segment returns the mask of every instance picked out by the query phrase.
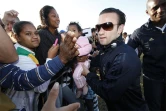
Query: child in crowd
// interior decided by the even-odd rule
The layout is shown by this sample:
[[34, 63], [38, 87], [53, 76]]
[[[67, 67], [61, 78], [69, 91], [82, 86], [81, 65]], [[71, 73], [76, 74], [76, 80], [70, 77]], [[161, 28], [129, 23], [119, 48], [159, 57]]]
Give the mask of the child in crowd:
[[[19, 56], [19, 60], [15, 63], [13, 64], [21, 68], [22, 69], [27, 71], [37, 67], [39, 64], [39, 63], [35, 56], [34, 49], [38, 46], [40, 42], [40, 38], [38, 32], [35, 27], [31, 22], [25, 21], [21, 21], [14, 24], [13, 29], [14, 35], [18, 43], [15, 44], [15, 46], [17, 53]], [[13, 89], [8, 89], [6, 94], [10, 97], [13, 103], [15, 103], [16, 107], [16, 109], [20, 111], [24, 110], [29, 111], [34, 111], [38, 110], [37, 107], [39, 93], [46, 91], [50, 81], [49, 79], [48, 81], [37, 87], [32, 90], [28, 91], [16, 91]], [[48, 54], [48, 57], [51, 58], [56, 55], [56, 52], [51, 52], [51, 50]], [[42, 82], [43, 80], [37, 72], [36, 75]], [[27, 78], [27, 82], [33, 86], [34, 85], [30, 83], [28, 79]], [[25, 76], [26, 79], [26, 74], [23, 73]], [[35, 71], [38, 72], [38, 70]], [[53, 47], [55, 47], [54, 45]]]
[[[74, 80], [76, 85], [78, 89], [77, 90], [76, 97], [79, 98], [82, 94], [85, 95], [86, 95], [88, 91], [88, 87], [86, 82], [86, 78], [85, 77], [81, 75], [83, 70], [82, 68], [82, 64], [83, 64], [87, 67], [89, 68], [90, 66], [90, 60], [88, 60], [88, 56], [92, 49], [92, 45], [89, 42], [88, 38], [81, 36], [82, 34], [82, 30], [78, 23], [74, 22], [71, 22], [68, 27], [68, 30], [74, 32], [76, 37], [78, 38], [77, 42], [75, 43], [77, 44], [79, 48], [78, 47], [79, 55], [77, 57], [77, 62], [73, 75]], [[87, 59], [85, 59], [87, 61], [81, 61], [85, 58], [87, 58]]]

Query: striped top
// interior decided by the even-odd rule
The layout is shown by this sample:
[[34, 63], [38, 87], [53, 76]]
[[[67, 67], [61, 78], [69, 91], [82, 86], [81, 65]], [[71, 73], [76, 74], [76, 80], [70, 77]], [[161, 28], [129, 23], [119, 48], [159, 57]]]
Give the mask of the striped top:
[[49, 61], [43, 65], [39, 66], [38, 67], [31, 70], [27, 71], [22, 70], [16, 66], [15, 66], [11, 64], [4, 64], [0, 63], [0, 86], [4, 87], [5, 88], [14, 88], [14, 90], [21, 91], [33, 89], [35, 87], [40, 85], [48, 80], [52, 77], [63, 68], [64, 64], [63, 64], [58, 56], [56, 56], [56, 57]]
[[[39, 86], [38, 86], [31, 90], [25, 91], [18, 91], [11, 89], [8, 88], [6, 92], [5, 93], [12, 101], [16, 106], [16, 109], [25, 109], [27, 111], [35, 111], [37, 108], [37, 104], [39, 93], [45, 92], [46, 91], [49, 84], [50, 80], [47, 81]], [[16, 66], [21, 68], [20, 69], [27, 71], [35, 68], [39, 65], [38, 61], [35, 57], [35, 53], [31, 50], [29, 48], [25, 47], [18, 43], [17, 43], [13, 46], [15, 46], [17, 53], [19, 57], [19, 60], [13, 64]], [[39, 78], [41, 78], [40, 76], [39, 74]]]

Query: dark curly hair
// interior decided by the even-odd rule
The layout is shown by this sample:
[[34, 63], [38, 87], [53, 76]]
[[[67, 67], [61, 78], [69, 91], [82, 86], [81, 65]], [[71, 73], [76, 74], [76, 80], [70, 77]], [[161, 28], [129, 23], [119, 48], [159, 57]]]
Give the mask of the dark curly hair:
[[77, 22], [70, 22], [67, 28], [68, 31], [68, 27], [72, 25], [75, 25], [80, 33], [81, 31], [82, 33], [82, 29], [79, 23]]
[[48, 16], [51, 10], [54, 9], [55, 11], [54, 7], [47, 5], [44, 6], [44, 7], [40, 9], [40, 18], [42, 26], [45, 27], [49, 25], [48, 20]]

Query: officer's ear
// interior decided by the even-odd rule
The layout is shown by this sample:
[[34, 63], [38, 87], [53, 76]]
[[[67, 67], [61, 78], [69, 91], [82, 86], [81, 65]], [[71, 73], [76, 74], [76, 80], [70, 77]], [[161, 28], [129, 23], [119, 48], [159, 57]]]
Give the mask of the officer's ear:
[[122, 33], [124, 29], [124, 26], [126, 25], [123, 24], [119, 25], [118, 30], [119, 37], [121, 33]]
[[147, 9], [146, 11], [145, 11], [148, 16], [149, 14], [149, 13]]

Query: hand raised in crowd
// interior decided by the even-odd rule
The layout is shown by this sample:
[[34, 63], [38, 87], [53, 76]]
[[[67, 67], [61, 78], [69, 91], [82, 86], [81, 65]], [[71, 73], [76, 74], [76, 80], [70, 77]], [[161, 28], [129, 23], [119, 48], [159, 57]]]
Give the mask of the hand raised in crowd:
[[49, 49], [48, 54], [48, 58], [53, 58], [57, 55], [59, 47], [58, 43], [56, 46], [54, 45]]
[[55, 83], [50, 92], [47, 100], [42, 109], [42, 111], [77, 111], [80, 106], [80, 104], [78, 103], [74, 103], [67, 106], [62, 107], [60, 108], [56, 108], [55, 103], [56, 105], [56, 100], [58, 96], [59, 90], [59, 83]]
[[64, 62], [64, 64], [71, 60], [80, 53], [78, 51], [77, 49], [79, 48], [75, 46], [77, 45], [75, 45], [76, 43], [77, 38], [76, 38], [74, 33], [70, 31], [68, 33], [67, 31], [66, 37], [65, 35], [64, 41], [62, 41], [60, 45], [60, 49], [59, 56], [63, 64]]
[[3, 18], [2, 19], [3, 24], [5, 25], [9, 22], [14, 22], [14, 21], [18, 15], [19, 13], [18, 12], [14, 10], [9, 10], [11, 11], [6, 11], [4, 14]]

